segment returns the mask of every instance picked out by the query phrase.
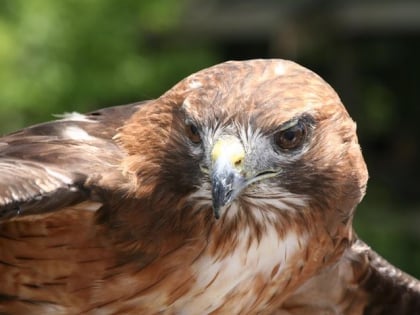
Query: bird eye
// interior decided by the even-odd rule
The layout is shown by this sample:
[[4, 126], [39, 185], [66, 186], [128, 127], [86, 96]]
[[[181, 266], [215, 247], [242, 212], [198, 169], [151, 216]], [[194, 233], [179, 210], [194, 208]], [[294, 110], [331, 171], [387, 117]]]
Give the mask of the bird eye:
[[298, 147], [302, 144], [305, 139], [307, 132], [307, 127], [302, 121], [298, 121], [297, 123], [290, 127], [279, 132], [274, 136], [274, 140], [278, 147], [284, 150], [290, 150], [294, 149]]
[[198, 144], [201, 142], [201, 138], [197, 127], [192, 123], [191, 122], [187, 122], [186, 127], [186, 132], [188, 137], [193, 143]]

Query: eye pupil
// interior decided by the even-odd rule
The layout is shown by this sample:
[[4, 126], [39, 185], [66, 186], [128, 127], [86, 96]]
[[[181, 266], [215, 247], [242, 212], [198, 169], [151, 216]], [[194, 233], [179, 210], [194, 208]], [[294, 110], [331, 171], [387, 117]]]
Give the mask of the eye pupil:
[[287, 129], [283, 130], [276, 134], [275, 139], [276, 144], [282, 149], [285, 150], [289, 150], [297, 148], [298, 146], [302, 144], [305, 138], [306, 134], [306, 127], [302, 122], [298, 122], [297, 124]]
[[190, 124], [190, 128], [191, 134], [196, 135], [198, 135], [198, 130], [196, 126], [192, 124]]
[[188, 123], [186, 127], [187, 136], [188, 136], [191, 141], [196, 144], [200, 143], [201, 141], [201, 139], [200, 134], [198, 129], [194, 124], [190, 123]]
[[296, 134], [295, 130], [287, 130], [282, 134], [284, 135], [282, 135], [285, 140], [291, 142], [295, 140], [297, 135]]

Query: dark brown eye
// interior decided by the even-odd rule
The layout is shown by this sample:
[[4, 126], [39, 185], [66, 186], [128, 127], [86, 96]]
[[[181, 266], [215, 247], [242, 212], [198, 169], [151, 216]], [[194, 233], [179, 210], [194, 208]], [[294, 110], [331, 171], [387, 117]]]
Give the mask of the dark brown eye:
[[294, 149], [298, 147], [302, 144], [305, 139], [307, 132], [307, 127], [302, 121], [298, 121], [296, 124], [288, 128], [277, 133], [274, 137], [275, 142], [277, 146], [284, 150], [290, 150]]
[[201, 142], [201, 138], [198, 129], [193, 123], [189, 122], [186, 125], [186, 131], [187, 135], [192, 142], [196, 144], [198, 144]]

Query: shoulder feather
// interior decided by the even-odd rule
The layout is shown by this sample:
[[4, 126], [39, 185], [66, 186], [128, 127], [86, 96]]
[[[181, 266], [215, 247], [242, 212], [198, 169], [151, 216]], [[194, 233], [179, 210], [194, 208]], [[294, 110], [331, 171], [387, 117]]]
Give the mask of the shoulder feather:
[[16, 216], [49, 212], [90, 198], [94, 200], [93, 187], [104, 186], [104, 175], [109, 177], [112, 172], [118, 172], [118, 165], [124, 153], [113, 139], [118, 130], [135, 111], [146, 102], [126, 105], [107, 108], [89, 113], [84, 115], [75, 113], [63, 115], [61, 119], [29, 127], [0, 138], [0, 220]]

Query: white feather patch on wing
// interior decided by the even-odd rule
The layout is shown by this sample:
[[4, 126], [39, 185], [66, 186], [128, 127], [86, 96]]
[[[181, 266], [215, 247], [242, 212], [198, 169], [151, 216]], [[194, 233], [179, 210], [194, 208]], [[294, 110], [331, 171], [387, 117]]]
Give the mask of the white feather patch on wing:
[[81, 128], [77, 126], [66, 126], [62, 132], [62, 136], [69, 139], [85, 141], [90, 141], [95, 139], [95, 137], [90, 136], [86, 131]]
[[86, 122], [97, 123], [97, 121], [92, 120], [87, 117], [86, 115], [78, 113], [79, 112], [72, 112], [68, 113], [60, 114], [55, 114], [54, 117], [60, 118], [60, 119], [68, 121], [77, 121]]
[[61, 182], [66, 184], [69, 185], [73, 184], [73, 180], [69, 177], [62, 174], [51, 169], [52, 168], [45, 167], [45, 171], [52, 177], [60, 181]]

